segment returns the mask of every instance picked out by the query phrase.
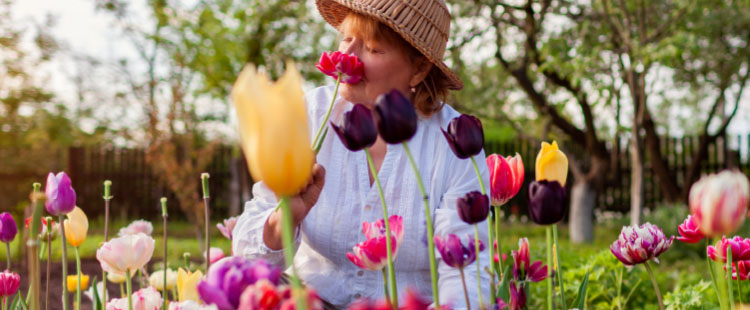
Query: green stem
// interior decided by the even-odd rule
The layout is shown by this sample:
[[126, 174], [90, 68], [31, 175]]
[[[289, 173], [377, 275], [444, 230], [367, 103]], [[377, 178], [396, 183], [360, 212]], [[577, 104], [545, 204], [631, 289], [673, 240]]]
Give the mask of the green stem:
[[435, 305], [434, 309], [441, 309], [438, 290], [437, 279], [437, 273], [435, 253], [434, 236], [432, 218], [427, 194], [426, 194], [422, 180], [416, 164], [412, 156], [407, 142], [402, 142], [403, 147], [413, 169], [415, 173], [419, 188], [423, 198], [423, 202], [425, 211], [428, 248], [428, 253], [429, 259], [433, 294], [433, 298]]
[[727, 288], [728, 298], [730, 309], [734, 310], [735, 308], [733, 293], [733, 289], [731, 284], [732, 262], [732, 257], [731, 246], [727, 246], [726, 266], [727, 272]]
[[307, 309], [307, 297], [302, 292], [302, 286], [297, 275], [296, 269], [293, 262], [295, 249], [294, 248], [292, 216], [289, 204], [289, 197], [282, 197], [280, 198], [282, 213], [282, 233], [283, 249], [286, 265], [292, 268], [291, 282], [295, 292], [299, 293], [298, 296], [298, 304], [301, 310]]
[[644, 265], [650, 277], [653, 286], [655, 291], [660, 310], [664, 310], [664, 304], [663, 306], [662, 296], [659, 287], [652, 270], [648, 261], [647, 260], [644, 264]]
[[47, 235], [46, 233], [47, 241], [47, 245], [48, 243], [47, 250], [48, 254], [47, 254], [46, 277], [45, 300], [45, 309], [48, 309], [49, 303], [50, 273], [51, 251], [51, 233], [52, 221], [50, 217], [47, 221]]
[[167, 283], [167, 255], [168, 251], [167, 242], [168, 238], [167, 237], [167, 215], [163, 213], [163, 239], [164, 245], [163, 243], [164, 253], [163, 261], [164, 267], [163, 287], [164, 299], [164, 309], [168, 309]]
[[[717, 299], [719, 303], [722, 310], [726, 308], [726, 304], [722, 295], [720, 292], [716, 276], [715, 277], [714, 267], [708, 255], [706, 255], [706, 262], [712, 282], [712, 285], [717, 295]], [[706, 248], [710, 245], [708, 237], [705, 238]]]
[[210, 260], [210, 226], [209, 203], [209, 197], [204, 197], [205, 223], [205, 237], [206, 265], [206, 271], [207, 273], [211, 265]]
[[63, 310], [68, 310], [68, 298], [66, 290], [67, 268], [67, 244], [66, 240], [63, 215], [58, 215], [58, 222], [60, 225], [62, 249], [62, 281], [63, 285], [62, 286]]
[[495, 240], [498, 244], [497, 248], [497, 252], [499, 260], [498, 265], [499, 263], [499, 268], [498, 272], [499, 276], [499, 282], [501, 282], [504, 276], [504, 270], [502, 254], [503, 254], [501, 240], [500, 236], [501, 214], [501, 206], [495, 206]]
[[126, 291], [128, 303], [128, 310], [132, 310], [133, 303], [132, 302], [132, 291], [131, 276], [131, 272], [128, 268], [126, 271]]
[[6, 248], [6, 252], [7, 260], [6, 258], [7, 264], [7, 270], [11, 270], [11, 253], [10, 244], [8, 241], [6, 244], [5, 242]]
[[120, 290], [121, 296], [121, 298], [125, 298], [125, 293], [123, 285], [123, 283], [119, 283]]
[[475, 250], [476, 255], [474, 256], [478, 259], [475, 260], [477, 277], [476, 279], [478, 292], [479, 308], [482, 309], [484, 304], [481, 289], [481, 272], [479, 260], [480, 246], [478, 227], [478, 224], [474, 224]]
[[389, 222], [389, 218], [384, 194], [379, 179], [378, 174], [375, 168], [369, 149], [365, 147], [365, 152], [370, 170], [377, 187], [383, 212], [383, 217], [385, 226], [388, 268], [388, 277], [390, 281], [392, 295], [391, 298], [391, 305], [396, 309], [398, 309], [398, 295], [397, 284], [395, 276], [394, 262], [391, 231]]
[[550, 272], [548, 272], [547, 285], [547, 306], [548, 310], [553, 310], [553, 298], [554, 292], [553, 294], [554, 286], [553, 279], [551, 270], [553, 265], [552, 250], [552, 231], [551, 226], [546, 226], [546, 250], [548, 266]]
[[563, 281], [562, 266], [559, 262], [560, 258], [559, 251], [558, 235], [557, 228], [557, 223], [552, 225], [554, 244], [554, 256], [556, 269], [555, 271], [558, 282], [560, 288], [561, 294], [562, 309], [567, 310], [567, 307], [565, 295], [565, 289]]
[[384, 268], [385, 269], [381, 269], [383, 275], [384, 285], [384, 293], [386, 300], [390, 300], [390, 298], [388, 286], [388, 277], [386, 269]]
[[481, 192], [484, 196], [486, 193], [485, 186], [481, 177], [481, 175], [477, 165], [476, 161], [474, 157], [471, 157], [472, 164], [479, 182], [481, 190]]
[[619, 310], [623, 309], [622, 308], [622, 301], [621, 297], [622, 283], [622, 278], [625, 267], [623, 264], [622, 266], [617, 274], [617, 305]]
[[311, 147], [315, 149], [318, 144], [320, 136], [326, 126], [336, 99], [339, 87], [341, 80], [341, 73], [339, 73], [336, 83], [333, 96], [324, 119], [316, 133], [316, 134]]
[[742, 304], [743, 304], [741, 287], [740, 288], [740, 283], [739, 268], [736, 269], [738, 269], [737, 273], [736, 282], [738, 291], [738, 295], [739, 303]]
[[465, 300], [467, 307], [467, 309], [471, 309], [470, 302], [468, 294], [468, 292], [465, 280], [464, 272], [462, 267], [460, 267], [459, 270], [462, 282], [464, 293]]
[[489, 255], [489, 259], [490, 289], [491, 287], [490, 298], [491, 298], [490, 303], [491, 305], [496, 299], [496, 292], [495, 277], [496, 271], [495, 273], [494, 252], [494, 246], [493, 237], [494, 233], [493, 228], [493, 224], [494, 222], [490, 216], [487, 221], [488, 225], [488, 231]]
[[79, 247], [74, 247], [74, 251], [76, 259], [76, 263], [78, 275], [77, 274], [78, 280], [76, 288], [76, 310], [80, 310], [81, 300], [81, 288], [82, 282], [81, 267], [81, 263], [79, 251]]
[[[491, 282], [491, 298], [490, 305], [494, 299], [495, 301], [494, 282], [494, 251], [493, 246], [494, 246], [492, 233], [492, 224], [491, 217], [488, 217], [488, 228], [489, 258], [490, 274], [493, 279]], [[481, 193], [486, 196], [486, 189], [475, 159], [472, 155], [471, 159], [474, 170], [480, 185]], [[480, 302], [480, 307], [483, 305], [481, 291], [481, 287], [480, 290], [479, 296]], [[479, 264], [477, 264], [477, 280], [479, 283]], [[479, 254], [478, 247], [478, 237], [474, 236], [477, 241], [477, 258]], [[475, 235], [477, 230], [475, 226]]]

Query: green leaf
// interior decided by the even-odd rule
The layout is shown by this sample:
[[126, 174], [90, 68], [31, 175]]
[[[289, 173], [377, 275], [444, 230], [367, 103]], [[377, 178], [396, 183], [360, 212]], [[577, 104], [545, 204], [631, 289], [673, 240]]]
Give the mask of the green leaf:
[[586, 298], [587, 284], [588, 286], [589, 271], [587, 270], [586, 274], [578, 290], [578, 295], [577, 297], [570, 308], [573, 308], [584, 309]]
[[92, 285], [93, 291], [93, 309], [96, 310], [104, 310], [103, 307], [104, 306], [100, 303], [100, 299], [98, 291], [96, 277], [94, 277], [93, 286]]
[[497, 296], [507, 303], [510, 303], [509, 279], [510, 273], [510, 266], [508, 266], [504, 271], [503, 275], [503, 279], [498, 289]]

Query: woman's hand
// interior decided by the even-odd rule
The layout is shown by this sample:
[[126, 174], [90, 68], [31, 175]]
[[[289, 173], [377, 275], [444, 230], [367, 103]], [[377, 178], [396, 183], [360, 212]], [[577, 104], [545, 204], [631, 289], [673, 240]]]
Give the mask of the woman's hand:
[[[290, 210], [292, 214], [293, 227], [298, 227], [315, 204], [316, 204], [325, 182], [325, 168], [317, 163], [313, 166], [311, 179], [305, 188], [297, 195], [290, 197]], [[263, 238], [267, 247], [273, 250], [279, 250], [283, 248], [282, 241], [282, 224], [281, 226], [282, 217], [281, 208], [270, 215], [264, 227], [264, 233]]]

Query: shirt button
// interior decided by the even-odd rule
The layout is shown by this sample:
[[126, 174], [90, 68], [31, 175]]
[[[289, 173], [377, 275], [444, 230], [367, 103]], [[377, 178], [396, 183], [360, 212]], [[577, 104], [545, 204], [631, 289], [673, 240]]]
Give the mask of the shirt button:
[[372, 206], [370, 205], [366, 205], [365, 208], [366, 211], [370, 211], [372, 208]]
[[360, 271], [357, 272], [358, 277], [359, 276], [363, 276], [364, 272], [360, 270]]
[[353, 296], [356, 298], [360, 298], [361, 296], [361, 294], [357, 293]]

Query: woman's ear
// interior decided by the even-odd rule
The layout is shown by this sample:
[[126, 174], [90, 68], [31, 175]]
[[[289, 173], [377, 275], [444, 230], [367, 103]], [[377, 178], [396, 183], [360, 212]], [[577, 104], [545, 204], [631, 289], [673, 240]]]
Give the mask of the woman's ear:
[[415, 69], [409, 84], [410, 87], [414, 87], [422, 82], [430, 72], [432, 68], [433, 64], [429, 61], [423, 56], [419, 58], [416, 64]]

